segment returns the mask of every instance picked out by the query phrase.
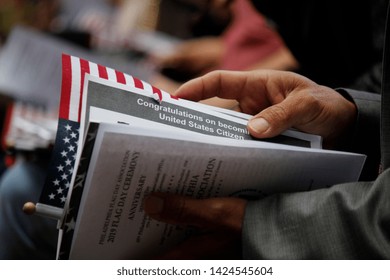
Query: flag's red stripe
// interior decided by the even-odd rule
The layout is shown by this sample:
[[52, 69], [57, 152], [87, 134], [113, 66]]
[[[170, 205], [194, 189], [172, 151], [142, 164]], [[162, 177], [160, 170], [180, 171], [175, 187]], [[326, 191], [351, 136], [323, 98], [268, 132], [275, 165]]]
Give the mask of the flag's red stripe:
[[63, 119], [69, 119], [69, 113], [70, 101], [71, 89], [72, 73], [71, 62], [71, 58], [69, 55], [63, 54], [62, 57], [62, 78], [61, 95], [61, 99], [60, 103], [61, 105], [59, 109], [59, 117]]
[[11, 103], [6, 106], [6, 111], [5, 120], [3, 124], [2, 139], [2, 146], [4, 150], [7, 150], [6, 138], [9, 132], [10, 128], [10, 126], [14, 109], [14, 103]]
[[101, 78], [108, 79], [108, 75], [106, 67], [102, 66], [103, 65], [98, 65], [98, 70], [100, 79]]
[[81, 118], [82, 100], [83, 95], [83, 91], [85, 76], [86, 73], [90, 73], [90, 66], [88, 61], [83, 59], [80, 59], [80, 73], [81, 77], [80, 84], [80, 96], [78, 112], [78, 122], [80, 122]]
[[133, 77], [134, 82], [134, 86], [137, 88], [142, 89], [144, 89], [144, 85], [143, 85], [142, 81], [135, 77]]
[[152, 85], [153, 93], [154, 93], [158, 95], [160, 102], [162, 101], [162, 93], [160, 89], [153, 86]]
[[115, 70], [117, 81], [117, 82], [122, 84], [126, 84], [126, 81], [124, 73], [123, 73], [119, 71]]

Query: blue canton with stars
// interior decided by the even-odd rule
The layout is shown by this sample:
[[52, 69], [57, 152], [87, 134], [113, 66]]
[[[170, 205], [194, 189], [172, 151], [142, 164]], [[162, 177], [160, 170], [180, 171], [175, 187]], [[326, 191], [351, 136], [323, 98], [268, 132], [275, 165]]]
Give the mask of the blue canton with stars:
[[40, 203], [62, 208], [63, 208], [67, 197], [67, 195], [74, 170], [74, 165], [77, 152], [77, 148], [79, 137], [79, 123], [72, 121], [63, 119], [59, 119], [58, 127], [55, 144], [52, 152], [52, 156], [45, 184], [40, 197]]

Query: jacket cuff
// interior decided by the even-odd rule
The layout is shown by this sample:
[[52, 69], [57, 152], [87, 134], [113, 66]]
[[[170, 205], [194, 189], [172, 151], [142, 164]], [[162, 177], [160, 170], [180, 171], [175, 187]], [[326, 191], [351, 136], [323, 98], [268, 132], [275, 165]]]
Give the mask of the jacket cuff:
[[342, 149], [349, 152], [361, 153], [367, 155], [366, 162], [361, 175], [360, 180], [374, 180], [378, 175], [380, 159], [380, 114], [381, 98], [379, 94], [377, 94], [349, 89], [340, 88], [336, 89], [341, 95], [355, 104], [357, 108], [357, 118], [355, 127], [349, 136], [347, 141]]

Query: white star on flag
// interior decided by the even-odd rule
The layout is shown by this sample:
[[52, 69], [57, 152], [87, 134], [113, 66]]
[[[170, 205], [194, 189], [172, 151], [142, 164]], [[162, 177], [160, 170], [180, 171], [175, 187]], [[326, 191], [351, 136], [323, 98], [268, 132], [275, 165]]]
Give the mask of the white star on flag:
[[78, 137], [78, 129], [77, 125], [73, 125], [66, 123], [69, 121], [66, 121], [59, 127], [61, 135], [58, 139], [61, 140], [56, 143], [61, 143], [53, 165], [53, 170], [50, 174], [52, 179], [51, 179], [49, 187], [54, 189], [49, 190], [46, 196], [48, 200], [54, 202], [53, 204], [60, 205], [64, 205], [66, 198], [66, 194], [70, 186], [70, 182], [74, 169], [74, 163], [77, 151]]

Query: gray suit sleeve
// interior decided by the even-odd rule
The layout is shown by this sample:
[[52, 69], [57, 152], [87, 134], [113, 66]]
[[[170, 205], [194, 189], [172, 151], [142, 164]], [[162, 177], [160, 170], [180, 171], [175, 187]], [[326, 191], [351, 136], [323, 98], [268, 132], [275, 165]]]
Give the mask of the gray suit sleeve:
[[307, 192], [272, 195], [261, 200], [249, 202], [246, 211], [243, 228], [243, 257], [247, 259], [390, 259], [390, 170], [386, 170], [373, 182], [362, 182], [337, 185], [327, 189], [323, 189]]
[[[249, 259], [390, 259], [390, 170], [387, 170], [373, 181], [359, 182], [337, 185], [327, 188], [306, 192], [275, 194], [260, 200], [248, 202], [243, 225], [243, 257]], [[379, 115], [380, 97], [376, 95], [345, 90], [341, 93], [353, 99], [359, 110], [357, 125], [350, 138], [349, 147], [355, 151], [364, 151], [366, 145], [374, 145], [371, 156], [378, 156], [379, 138], [379, 127]], [[376, 132], [371, 137], [370, 132]]]

